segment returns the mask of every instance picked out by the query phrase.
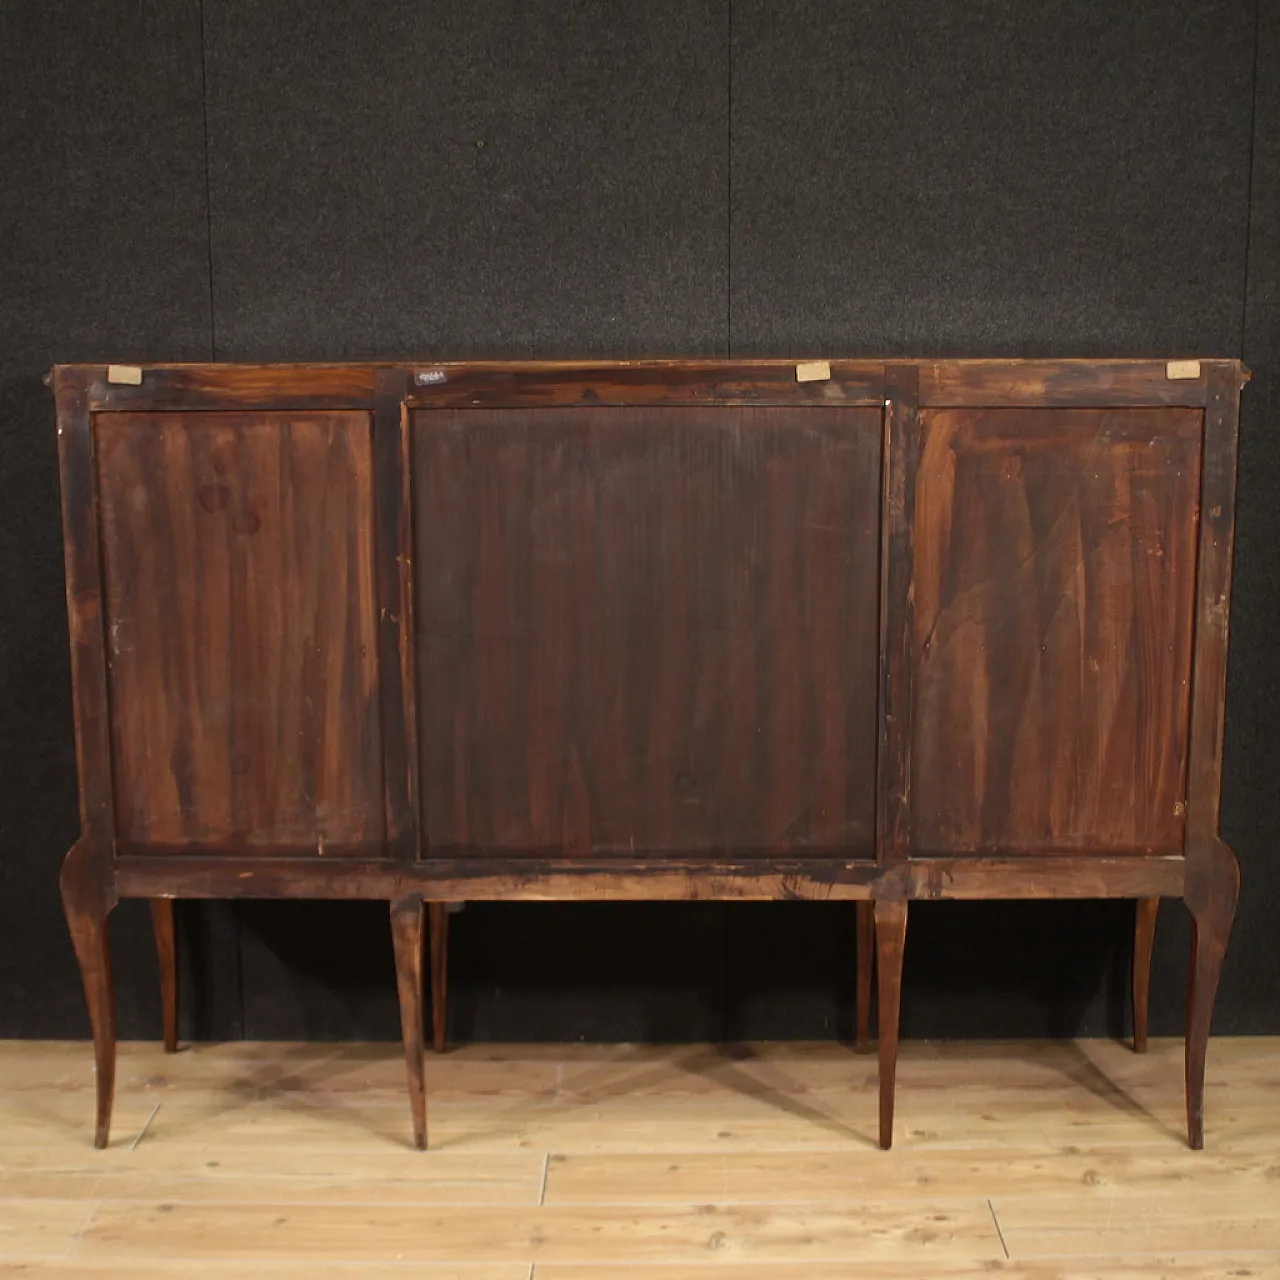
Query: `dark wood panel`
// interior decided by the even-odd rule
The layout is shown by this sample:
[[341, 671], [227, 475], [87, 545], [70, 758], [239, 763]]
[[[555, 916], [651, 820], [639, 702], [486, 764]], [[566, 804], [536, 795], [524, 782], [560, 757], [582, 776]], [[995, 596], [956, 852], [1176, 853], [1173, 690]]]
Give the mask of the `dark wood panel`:
[[430, 850], [627, 855], [690, 851], [870, 850], [873, 837], [881, 411], [873, 408], [614, 409], [421, 411], [413, 413], [422, 788], [426, 841]]
[[370, 418], [366, 413], [261, 414], [97, 414], [96, 430], [118, 840], [125, 847], [177, 845], [277, 852], [284, 846], [331, 854], [359, 849], [380, 852], [385, 826], [379, 707]]
[[1097, 360], [971, 360], [927, 361], [919, 363], [921, 403], [938, 407], [1064, 406], [1080, 407], [1155, 406], [1159, 405], [1198, 406], [1205, 404], [1207, 379], [1212, 368], [1226, 368], [1236, 379], [1247, 380], [1248, 372], [1236, 361], [1190, 360], [1173, 361]]
[[1067, 851], [1056, 857], [924, 857], [883, 869], [871, 861], [816, 856], [728, 859], [698, 855], [665, 858], [534, 859], [522, 856], [430, 858], [408, 866], [385, 860], [334, 862], [311, 859], [224, 858], [189, 854], [126, 856], [116, 861], [119, 890], [126, 896], [233, 897], [391, 900], [416, 893], [425, 899], [559, 901], [587, 899], [653, 901], [740, 900], [1075, 898], [1178, 896], [1183, 892], [1186, 863], [1181, 856], [1127, 856], [1077, 855]]
[[913, 845], [924, 851], [1030, 852], [1069, 849], [1175, 852], [1182, 849], [1202, 413], [1188, 409], [1082, 410], [922, 410], [924, 441], [917, 486], [914, 564], [916, 681], [913, 735]]

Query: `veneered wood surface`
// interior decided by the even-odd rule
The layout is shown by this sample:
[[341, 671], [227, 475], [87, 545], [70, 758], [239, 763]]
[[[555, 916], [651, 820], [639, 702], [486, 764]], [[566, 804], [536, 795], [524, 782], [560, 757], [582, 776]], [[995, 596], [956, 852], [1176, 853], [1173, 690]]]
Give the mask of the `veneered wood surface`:
[[412, 416], [415, 487], [419, 710], [425, 843], [434, 852], [654, 855], [669, 852], [869, 852], [873, 840], [881, 414], [878, 408], [416, 410]]
[[916, 693], [913, 714], [913, 844], [930, 852], [1179, 851], [1183, 841], [1202, 414], [1189, 408], [921, 410], [924, 440], [916, 493], [914, 560]]
[[365, 412], [100, 414], [95, 417], [117, 833], [120, 846], [339, 854], [352, 849], [374, 857], [382, 850], [385, 824], [379, 706], [370, 420]]

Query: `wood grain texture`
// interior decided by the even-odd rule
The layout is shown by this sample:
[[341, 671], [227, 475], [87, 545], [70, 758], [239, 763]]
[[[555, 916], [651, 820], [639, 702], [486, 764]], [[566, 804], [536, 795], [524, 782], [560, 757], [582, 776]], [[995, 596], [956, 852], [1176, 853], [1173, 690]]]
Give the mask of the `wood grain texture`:
[[96, 424], [118, 841], [126, 849], [179, 844], [186, 848], [378, 853], [385, 831], [373, 550], [372, 460], [367, 414], [98, 414]]
[[428, 850], [613, 856], [732, 852], [870, 851], [874, 818], [876, 619], [880, 413], [869, 409], [668, 409], [418, 411], [413, 414], [422, 789]]
[[1170, 853], [1182, 850], [1202, 414], [1192, 410], [973, 410], [923, 410], [924, 446], [917, 483], [915, 561], [914, 845], [929, 852], [1041, 852], [1053, 849]]
[[150, 903], [162, 1005], [163, 1044], [166, 1053], [176, 1053], [178, 1048], [179, 985], [174, 904], [172, 898], [152, 898]]

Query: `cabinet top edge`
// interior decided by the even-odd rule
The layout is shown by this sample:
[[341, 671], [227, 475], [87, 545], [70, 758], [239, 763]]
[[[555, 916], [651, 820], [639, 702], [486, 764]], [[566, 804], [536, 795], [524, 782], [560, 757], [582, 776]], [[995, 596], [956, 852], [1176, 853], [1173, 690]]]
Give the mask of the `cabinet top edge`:
[[302, 363], [67, 363], [54, 365], [46, 379], [62, 405], [82, 398], [90, 411], [235, 407], [368, 408], [389, 395], [419, 407], [720, 403], [877, 405], [887, 397], [912, 398], [921, 406], [1039, 405], [1205, 405], [1211, 372], [1236, 378], [1241, 388], [1251, 375], [1237, 358], [838, 358], [779, 358], [667, 358], [614, 360], [474, 360]]

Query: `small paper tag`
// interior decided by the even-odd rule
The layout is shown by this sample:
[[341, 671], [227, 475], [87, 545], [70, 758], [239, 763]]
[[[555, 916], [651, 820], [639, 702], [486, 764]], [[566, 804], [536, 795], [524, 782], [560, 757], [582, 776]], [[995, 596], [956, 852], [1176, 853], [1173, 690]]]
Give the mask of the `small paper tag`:
[[831, 371], [829, 362], [825, 360], [819, 360], [797, 363], [796, 368], [796, 382], [824, 381], [831, 379]]
[[421, 386], [435, 385], [446, 382], [447, 376], [443, 369], [435, 368], [433, 369], [420, 370], [415, 373], [415, 384]]
[[1189, 379], [1200, 378], [1201, 370], [1200, 362], [1195, 360], [1184, 360], [1182, 361], [1168, 361], [1166, 365], [1166, 376], [1168, 380]]
[[143, 371], [141, 367], [120, 365], [108, 365], [107, 370], [107, 382], [111, 384], [134, 385], [141, 385], [143, 378]]

